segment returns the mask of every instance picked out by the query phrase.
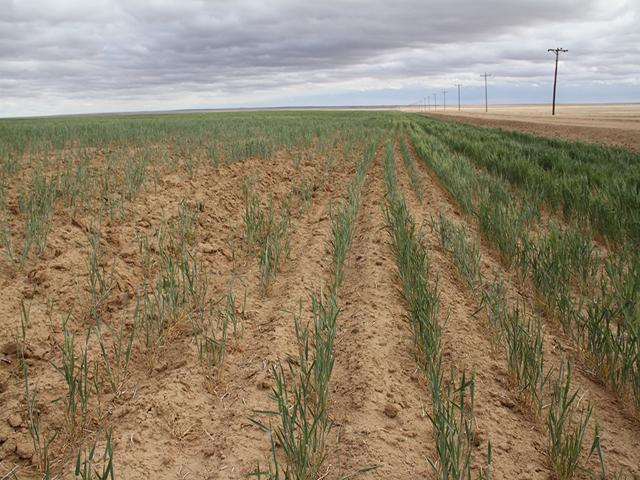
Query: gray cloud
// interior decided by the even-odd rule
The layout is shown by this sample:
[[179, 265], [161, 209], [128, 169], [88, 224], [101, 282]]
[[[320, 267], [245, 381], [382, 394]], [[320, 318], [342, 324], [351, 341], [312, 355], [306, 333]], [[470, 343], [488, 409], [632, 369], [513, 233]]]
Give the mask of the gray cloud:
[[318, 94], [391, 89], [412, 92], [417, 85], [443, 86], [460, 79], [469, 85], [479, 84], [479, 72], [490, 69], [500, 83], [533, 87], [548, 80], [551, 59], [545, 50], [558, 44], [570, 49], [563, 80], [569, 84], [591, 86], [604, 83], [627, 85], [640, 89], [640, 7], [635, 0], [491, 0], [407, 0], [394, 2], [350, 0], [313, 3], [289, 0], [259, 1], [181, 0], [0, 0], [0, 103], [0, 116], [12, 115], [152, 108], [206, 107], [261, 104], [308, 96], [318, 100]]

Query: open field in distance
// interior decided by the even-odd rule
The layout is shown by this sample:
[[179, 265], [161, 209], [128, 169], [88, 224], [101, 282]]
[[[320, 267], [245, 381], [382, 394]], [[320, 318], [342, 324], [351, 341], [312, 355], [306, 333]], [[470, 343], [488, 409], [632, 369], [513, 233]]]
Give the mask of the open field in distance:
[[463, 105], [458, 113], [454, 95], [448, 100], [455, 100], [447, 104], [446, 113], [440, 104], [437, 111], [431, 109], [430, 114], [443, 117], [448, 116], [455, 120], [471, 124], [508, 129], [518, 130], [551, 137], [571, 139], [591, 143], [597, 143], [621, 146], [636, 151], [640, 151], [640, 103], [623, 104], [557, 105], [555, 117], [551, 115], [551, 105], [489, 105], [489, 112], [485, 113], [484, 105]]
[[0, 404], [0, 479], [267, 479], [571, 479], [640, 478], [640, 156], [625, 149], [543, 138], [523, 133], [492, 130], [413, 113], [372, 111], [274, 112], [269, 111], [48, 118], [0, 120]]

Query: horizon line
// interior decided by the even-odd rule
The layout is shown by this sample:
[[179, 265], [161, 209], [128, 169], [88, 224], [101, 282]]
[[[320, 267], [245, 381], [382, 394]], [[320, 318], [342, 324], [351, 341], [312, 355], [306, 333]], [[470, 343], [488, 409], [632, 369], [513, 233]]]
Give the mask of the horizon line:
[[[410, 108], [423, 109], [422, 103], [414, 103], [410, 104], [390, 104], [368, 105], [346, 105], [322, 106], [318, 105], [298, 106], [241, 107], [214, 107], [156, 110], [140, 110], [105, 112], [61, 113], [35, 115], [13, 116], [0, 116], [0, 120], [49, 118], [95, 116], [109, 116], [154, 115], [188, 113], [242, 112], [261, 111], [311, 111], [315, 110], [324, 111], [359, 110], [396, 110], [402, 108]], [[556, 105], [568, 106], [619, 105], [639, 105], [640, 101], [633, 101], [629, 102], [582, 102], [556, 103]], [[521, 107], [528, 106], [544, 106], [551, 105], [550, 101], [535, 103], [528, 102], [526, 103], [495, 103], [490, 105], [494, 107], [517, 106]], [[461, 104], [462, 108], [485, 108], [485, 103]], [[449, 108], [454, 108], [458, 105], [454, 102]]]

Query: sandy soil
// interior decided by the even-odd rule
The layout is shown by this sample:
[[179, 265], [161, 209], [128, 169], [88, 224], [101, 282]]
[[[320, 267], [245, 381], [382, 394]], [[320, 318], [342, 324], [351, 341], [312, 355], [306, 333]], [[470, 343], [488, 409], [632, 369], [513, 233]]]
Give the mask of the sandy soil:
[[551, 116], [549, 107], [537, 105], [490, 105], [488, 114], [481, 107], [463, 106], [461, 113], [453, 108], [448, 108], [446, 112], [429, 112], [430, 115], [476, 125], [522, 131], [543, 136], [624, 147], [636, 152], [640, 151], [640, 104], [612, 104], [610, 105], [557, 105], [556, 116]]
[[[104, 309], [104, 320], [115, 326], [130, 326], [136, 293], [147, 273], [137, 240], [142, 235], [155, 235], [164, 216], [175, 220], [181, 199], [187, 198], [201, 209], [192, 249], [204, 260], [211, 298], [223, 298], [231, 284], [237, 296], [247, 293], [247, 308], [243, 335], [231, 344], [220, 377], [213, 383], [204, 381], [188, 328], [177, 328], [154, 363], [135, 353], [125, 388], [116, 395], [105, 391], [83, 434], [90, 438], [101, 427], [112, 426], [117, 479], [241, 479], [269, 458], [269, 438], [251, 419], [266, 420], [255, 411], [273, 408], [271, 367], [295, 354], [293, 315], [302, 307], [301, 316], [308, 318], [309, 291], [327, 283], [331, 263], [329, 207], [344, 198], [355, 169], [353, 162], [340, 159], [334, 164], [329, 182], [323, 182], [323, 159], [306, 160], [296, 169], [289, 154], [279, 153], [269, 160], [251, 159], [192, 176], [181, 170], [170, 172], [126, 207], [130, 214], [103, 229], [104, 264], [112, 265], [118, 282]], [[364, 182], [361, 206], [339, 296], [340, 306], [329, 412], [333, 422], [325, 466], [327, 479], [359, 478], [406, 479], [429, 477], [432, 471], [426, 459], [437, 459], [428, 415], [430, 408], [429, 390], [413, 358], [411, 337], [392, 251], [383, 221], [384, 183], [380, 148]], [[31, 381], [38, 386], [43, 428], [46, 435], [65, 424], [59, 403], [52, 402], [65, 394], [62, 380], [51, 364], [58, 365], [62, 316], [72, 308], [69, 327], [80, 340], [90, 327], [85, 314], [90, 297], [86, 289], [87, 228], [82, 222], [58, 211], [45, 255], [23, 272], [10, 269], [3, 258], [0, 272], [4, 300], [0, 304], [0, 458], [0, 478], [13, 469], [20, 478], [38, 478], [26, 423], [22, 380], [17, 367], [16, 336], [20, 323], [20, 302], [25, 299], [31, 304], [27, 356]], [[489, 440], [493, 448], [492, 479], [545, 479], [553, 477], [545, 454], [546, 442], [543, 425], [531, 415], [508, 375], [504, 353], [492, 345], [486, 325], [476, 314], [479, 299], [463, 283], [449, 253], [441, 249], [437, 235], [425, 226], [425, 240], [431, 257], [432, 281], [439, 283], [445, 367], [475, 372], [477, 435], [473, 456], [475, 465], [485, 465]], [[243, 182], [248, 171], [256, 176], [256, 190], [279, 206], [304, 176], [313, 180], [316, 187], [310, 208], [294, 209], [291, 226], [291, 257], [282, 266], [267, 294], [262, 289], [255, 256], [242, 248]], [[610, 468], [640, 475], [640, 425], [577, 358], [575, 383], [595, 405]], [[425, 188], [422, 202], [412, 193], [409, 178], [396, 151], [399, 181], [415, 221], [423, 225], [441, 211], [454, 221], [467, 223], [471, 235], [479, 236], [475, 222], [460, 216], [458, 208], [434, 174], [412, 153]], [[513, 282], [497, 251], [481, 243], [484, 273], [503, 277], [511, 297], [535, 301], [531, 289]], [[73, 478], [77, 441], [69, 439], [53, 443], [54, 469], [63, 478]], [[571, 355], [571, 349], [552, 319], [545, 319], [544, 337], [549, 364], [557, 365], [562, 355]]]
[[[491, 472], [498, 478], [535, 478], [534, 471], [542, 478], [552, 477], [544, 456], [545, 436], [527, 408], [519, 399], [518, 390], [508, 379], [504, 354], [491, 347], [488, 327], [479, 319], [464, 313], [464, 303], [473, 305], [472, 312], [477, 310], [479, 301], [464, 283], [450, 255], [441, 248], [437, 234], [426, 229], [426, 238], [435, 261], [432, 266], [438, 274], [442, 302], [452, 315], [445, 330], [444, 351], [454, 351], [459, 343], [466, 346], [462, 352], [454, 357], [457, 361], [464, 360], [466, 364], [470, 361], [477, 375], [477, 410], [479, 430], [486, 432], [500, 451], [501, 460], [495, 460], [497, 472]], [[640, 476], [640, 423], [612, 392], [608, 391], [592, 370], [577, 357], [570, 343], [561, 332], [561, 328], [554, 319], [544, 317], [543, 334], [546, 364], [557, 369], [561, 358], [572, 358], [575, 364], [572, 386], [582, 391], [583, 399], [593, 402], [601, 432], [608, 468], [613, 471], [621, 469], [632, 475]], [[400, 175], [408, 202], [417, 218], [427, 219], [441, 211], [451, 220], [464, 224], [472, 238], [481, 239], [477, 223], [461, 216], [455, 202], [433, 172], [412, 152], [424, 183], [425, 205], [420, 207], [415, 199], [411, 200], [409, 179], [406, 175]], [[507, 295], [510, 301], [525, 301], [532, 305], [537, 301], [532, 287], [515, 281], [511, 272], [496, 249], [481, 241], [482, 272], [489, 278], [497, 274], [507, 287]], [[516, 446], [516, 457], [508, 460], [514, 437], [521, 441], [527, 439], [522, 430], [534, 435], [529, 437], [529, 445]], [[525, 451], [525, 458], [538, 458], [524, 466], [516, 459]], [[523, 418], [504, 421], [510, 414], [520, 414]], [[492, 405], [483, 399], [485, 395], [496, 403]], [[506, 460], [506, 464], [497, 468], [497, 463]], [[482, 419], [487, 414], [490, 421]], [[500, 437], [501, 441], [495, 441], [496, 435]], [[518, 429], [511, 430], [516, 424]]]
[[[194, 249], [205, 261], [211, 298], [223, 298], [230, 284], [239, 298], [247, 288], [247, 315], [244, 334], [229, 350], [220, 379], [212, 387], [203, 379], [188, 329], [179, 330], [162, 350], [159, 359], [150, 367], [144, 356], [134, 355], [129, 371], [128, 387], [115, 398], [107, 394], [102, 400], [109, 410], [91, 421], [89, 427], [112, 425], [118, 478], [216, 478], [241, 478], [269, 457], [269, 438], [251, 422], [255, 409], [270, 408], [271, 366], [294, 350], [292, 313], [297, 311], [301, 301], [307, 305], [309, 290], [323, 284], [323, 272], [328, 269], [329, 204], [340, 200], [354, 171], [353, 164], [339, 159], [332, 173], [332, 181], [314, 193], [313, 206], [293, 216], [291, 228], [291, 257], [275, 279], [268, 295], [264, 294], [254, 256], [242, 250], [242, 185], [248, 171], [257, 175], [256, 190], [265, 201], [268, 193], [278, 205], [304, 175], [320, 183], [323, 161], [307, 162], [297, 171], [289, 157], [278, 155], [266, 162], [257, 158], [187, 179], [185, 172], [173, 172], [160, 180], [158, 191], [142, 194], [129, 208], [131, 215], [104, 230], [106, 264], [113, 264], [119, 291], [105, 308], [104, 321], [116, 326], [129, 323], [135, 306], [134, 293], [145, 275], [138, 251], [137, 236], [145, 232], [154, 235], [163, 215], [175, 217], [179, 201], [186, 196], [202, 204]], [[4, 407], [0, 424], [0, 471], [2, 475], [17, 466], [20, 478], [38, 478], [29, 463], [33, 454], [24, 414], [22, 382], [16, 370], [15, 336], [20, 324], [20, 300], [27, 298], [31, 306], [28, 333], [30, 352], [28, 356], [30, 382], [38, 386], [43, 426], [47, 435], [65, 424], [60, 412], [51, 401], [63, 395], [61, 377], [49, 363], [59, 364], [60, 320], [74, 297], [75, 314], [69, 319], [69, 329], [81, 339], [89, 329], [84, 312], [88, 294], [84, 291], [86, 264], [85, 232], [77, 222], [61, 215], [50, 238], [53, 259], [45, 256], [31, 270], [17, 273], [5, 268], [2, 279], [5, 300], [0, 307], [4, 327], [0, 333], [0, 397]], [[52, 455], [70, 477], [75, 445], [54, 445]]]
[[332, 383], [334, 387], [332, 409], [336, 421], [335, 444], [331, 448], [335, 468], [330, 471], [330, 479], [341, 479], [371, 465], [378, 468], [368, 473], [367, 478], [401, 479], [425, 476], [428, 471], [425, 459], [434, 455], [434, 445], [426, 439], [432, 438], [430, 425], [425, 413], [431, 409], [427, 385], [418, 371], [412, 353], [412, 340], [395, 273], [395, 261], [388, 242], [382, 208], [385, 190], [382, 169], [382, 149], [380, 149], [363, 187], [362, 202], [356, 233], [348, 260], [346, 274], [340, 298], [344, 306], [341, 314], [338, 338], [336, 342], [336, 362]]

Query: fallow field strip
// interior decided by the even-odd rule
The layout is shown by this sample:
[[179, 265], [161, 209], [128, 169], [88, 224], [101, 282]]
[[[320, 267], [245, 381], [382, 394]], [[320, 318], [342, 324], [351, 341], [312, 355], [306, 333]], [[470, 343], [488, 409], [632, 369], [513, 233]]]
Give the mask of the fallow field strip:
[[0, 375], [0, 479], [333, 479], [571, 479], [640, 477], [640, 156], [623, 148], [591, 145], [481, 128], [403, 112], [280, 111], [108, 116], [0, 120]]

